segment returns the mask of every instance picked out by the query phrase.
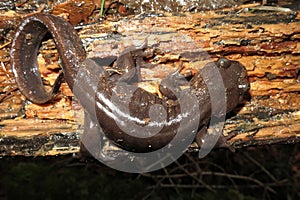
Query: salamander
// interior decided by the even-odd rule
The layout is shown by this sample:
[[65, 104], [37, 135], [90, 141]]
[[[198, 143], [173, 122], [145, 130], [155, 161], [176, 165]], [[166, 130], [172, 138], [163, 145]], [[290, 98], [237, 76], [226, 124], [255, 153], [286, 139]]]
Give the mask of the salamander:
[[[40, 104], [50, 101], [58, 91], [62, 76], [84, 109], [85, 113], [85, 132], [98, 130], [100, 134], [105, 134], [113, 143], [122, 148], [134, 152], [151, 152], [168, 145], [179, 132], [183, 133], [177, 139], [174, 145], [183, 141], [190, 136], [196, 137], [199, 144], [203, 142], [203, 136], [212, 117], [221, 118], [241, 103], [244, 95], [249, 90], [249, 84], [245, 67], [237, 61], [232, 61], [222, 57], [218, 61], [209, 63], [200, 70], [188, 83], [190, 90], [179, 89], [164, 83], [168, 83], [167, 79], [175, 80], [183, 78], [176, 72], [162, 80], [161, 87], [165, 87], [174, 93], [170, 102], [169, 95], [164, 95], [165, 98], [161, 98], [134, 85], [129, 83], [137, 72], [137, 59], [134, 55], [142, 56], [141, 52], [144, 47], [130, 50], [125, 56], [98, 58], [87, 58], [86, 54], [81, 41], [73, 27], [67, 22], [61, 18], [50, 14], [35, 14], [24, 19], [17, 31], [13, 40], [11, 51], [11, 63], [13, 72], [20, 91], [32, 102]], [[45, 90], [37, 64], [37, 56], [40, 43], [47, 32], [51, 34], [55, 42], [61, 60], [62, 72], [55, 82], [52, 91]], [[218, 73], [223, 87], [225, 104], [219, 103], [225, 112], [218, 112], [212, 116], [212, 104], [223, 100], [211, 99], [210, 90], [218, 91], [219, 85], [212, 85], [214, 81], [206, 77], [218, 77]], [[118, 70], [127, 69], [118, 77], [112, 77], [103, 66], [113, 65], [115, 62]], [[129, 63], [126, 67], [124, 63]], [[132, 75], [126, 77], [128, 73]]]

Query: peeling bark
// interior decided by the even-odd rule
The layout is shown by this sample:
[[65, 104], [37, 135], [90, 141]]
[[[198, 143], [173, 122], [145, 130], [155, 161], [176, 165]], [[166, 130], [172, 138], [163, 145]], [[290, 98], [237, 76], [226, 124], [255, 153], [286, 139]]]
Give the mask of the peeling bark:
[[[81, 28], [79, 34], [90, 57], [97, 56], [119, 55], [126, 47], [130, 46], [130, 40], [134, 39], [141, 43], [147, 38], [149, 45], [158, 45], [160, 49], [169, 50], [164, 58], [160, 58], [163, 66], [152, 69], [143, 69], [142, 76], [146, 79], [160, 78], [175, 70], [180, 61], [184, 61], [184, 72], [192, 73], [203, 66], [207, 59], [199, 59], [199, 55], [208, 55], [213, 60], [222, 56], [241, 62], [247, 69], [251, 85], [248, 100], [236, 110], [237, 115], [233, 114], [228, 116], [224, 130], [224, 136], [236, 132], [236, 136], [227, 141], [235, 149], [251, 146], [281, 143], [286, 144], [298, 142], [300, 138], [300, 81], [299, 77], [300, 59], [300, 15], [295, 12], [282, 13], [270, 12], [239, 13], [235, 10], [228, 10], [198, 13], [194, 14], [186, 13], [181, 16], [150, 16], [142, 18], [136, 16], [128, 17], [115, 21], [110, 20]], [[22, 155], [29, 156], [75, 153], [79, 151], [79, 136], [82, 125], [82, 116], [81, 108], [72, 97], [72, 93], [66, 84], [62, 85], [60, 95], [52, 102], [45, 105], [36, 105], [29, 102], [18, 91], [11, 72], [9, 62], [6, 57], [2, 59], [0, 54], [1, 67], [0, 74], [0, 142], [0, 156]], [[49, 57], [39, 57], [42, 74], [48, 83], [52, 83], [58, 73], [57, 55], [53, 43], [48, 41], [41, 47], [40, 54], [53, 55]], [[3, 55], [10, 49], [5, 47], [0, 50], [4, 51]], [[112, 46], [118, 44], [118, 48], [112, 50]], [[183, 37], [187, 41], [182, 41]]]

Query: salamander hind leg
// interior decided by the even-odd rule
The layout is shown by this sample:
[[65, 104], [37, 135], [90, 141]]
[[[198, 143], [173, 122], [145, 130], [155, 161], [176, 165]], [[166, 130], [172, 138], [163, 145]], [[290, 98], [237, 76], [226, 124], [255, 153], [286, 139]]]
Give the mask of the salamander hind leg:
[[101, 128], [95, 123], [91, 120], [89, 114], [85, 112], [84, 123], [84, 131], [81, 137], [80, 151], [81, 155], [85, 156], [89, 156], [92, 155], [93, 157], [102, 161], [111, 161], [115, 159], [113, 158], [108, 155], [107, 156], [103, 150], [104, 144], [104, 139], [103, 141], [104, 134]]

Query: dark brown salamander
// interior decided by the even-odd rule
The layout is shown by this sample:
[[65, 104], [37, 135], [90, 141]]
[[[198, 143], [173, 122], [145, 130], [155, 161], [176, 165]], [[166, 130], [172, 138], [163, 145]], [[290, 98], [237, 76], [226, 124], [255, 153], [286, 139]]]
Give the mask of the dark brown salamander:
[[[50, 32], [56, 44], [61, 59], [64, 78], [82, 105], [85, 111], [85, 132], [97, 130], [101, 131], [118, 146], [134, 152], [150, 152], [168, 145], [178, 133], [182, 133], [174, 144], [179, 143], [199, 132], [198, 143], [202, 143], [203, 135], [210, 121], [212, 113], [212, 108], [216, 110], [220, 108], [221, 112], [214, 112], [214, 118], [221, 118], [231, 111], [238, 105], [249, 88], [246, 70], [240, 63], [221, 58], [216, 62], [209, 63], [189, 81], [190, 90], [173, 90], [172, 86], [163, 83], [170, 83], [167, 79], [175, 80], [181, 78], [177, 72], [163, 80], [161, 87], [165, 87], [174, 92], [176, 98], [169, 99], [167, 94], [164, 99], [126, 82], [135, 76], [129, 76], [124, 80], [121, 76], [112, 78], [102, 67], [116, 62], [118, 70], [126, 69], [124, 74], [131, 74], [130, 70], [134, 70], [133, 74], [137, 74], [137, 58], [134, 58], [135, 53], [140, 53], [142, 49], [132, 49], [126, 56], [86, 59], [86, 55], [79, 38], [71, 25], [59, 17], [46, 14], [35, 14], [25, 19], [17, 31], [12, 44], [11, 55], [12, 68], [18, 85], [22, 93], [31, 101], [39, 104], [49, 101], [58, 90], [61, 76], [56, 81], [52, 91], [47, 93], [44, 88], [38, 68], [37, 59], [38, 48], [45, 34]], [[217, 94], [225, 93], [223, 97], [211, 99], [211, 94], [215, 92]], [[215, 82], [211, 79], [219, 78], [220, 82]], [[125, 66], [119, 63], [132, 63]]]

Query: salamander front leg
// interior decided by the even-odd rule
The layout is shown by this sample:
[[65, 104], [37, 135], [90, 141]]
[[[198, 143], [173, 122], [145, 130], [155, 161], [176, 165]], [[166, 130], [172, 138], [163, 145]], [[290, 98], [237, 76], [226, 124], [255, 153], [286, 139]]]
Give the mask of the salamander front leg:
[[[222, 134], [218, 137], [216, 143], [215, 140], [214, 136], [207, 135], [209, 134], [206, 126], [203, 126], [197, 134], [195, 140], [199, 148], [207, 148], [203, 150], [211, 150], [206, 147], [209, 146], [214, 145], [213, 148], [226, 148], [233, 152], [236, 150], [226, 142], [237, 134], [234, 134], [234, 133], [227, 136], [225, 136]], [[212, 144], [209, 144], [210, 143]]]

